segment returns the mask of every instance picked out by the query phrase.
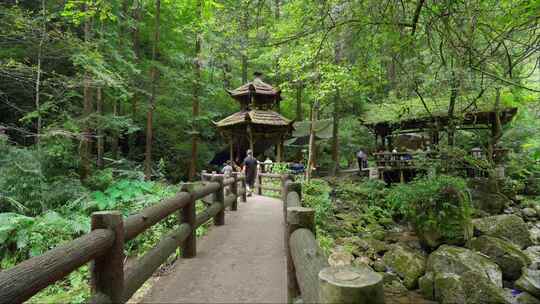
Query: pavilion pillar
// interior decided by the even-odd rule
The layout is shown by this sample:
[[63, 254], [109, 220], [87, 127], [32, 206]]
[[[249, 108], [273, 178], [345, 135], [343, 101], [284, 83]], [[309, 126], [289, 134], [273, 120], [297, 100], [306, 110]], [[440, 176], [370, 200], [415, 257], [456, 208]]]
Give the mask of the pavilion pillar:
[[255, 156], [254, 145], [253, 134], [250, 126], [248, 124], [247, 128], [247, 132], [249, 144], [249, 149], [252, 151], [253, 155], [254, 156]]
[[278, 142], [277, 145], [276, 161], [279, 162], [283, 161], [282, 160], [283, 146], [283, 141], [282, 137], [280, 137]]
[[229, 148], [230, 158], [231, 166], [233, 166], [235, 158], [234, 157], [234, 142], [231, 133], [231, 136], [229, 140]]

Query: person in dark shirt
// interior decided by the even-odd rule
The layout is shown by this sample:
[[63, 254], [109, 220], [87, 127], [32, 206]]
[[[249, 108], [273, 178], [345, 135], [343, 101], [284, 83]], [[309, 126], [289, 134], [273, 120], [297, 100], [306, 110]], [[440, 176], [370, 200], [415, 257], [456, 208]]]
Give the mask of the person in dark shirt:
[[246, 177], [246, 181], [247, 193], [248, 196], [251, 196], [253, 187], [254, 185], [257, 171], [257, 167], [258, 163], [257, 159], [253, 157], [253, 154], [251, 150], [247, 150], [247, 156], [244, 160], [243, 165], [243, 171]]

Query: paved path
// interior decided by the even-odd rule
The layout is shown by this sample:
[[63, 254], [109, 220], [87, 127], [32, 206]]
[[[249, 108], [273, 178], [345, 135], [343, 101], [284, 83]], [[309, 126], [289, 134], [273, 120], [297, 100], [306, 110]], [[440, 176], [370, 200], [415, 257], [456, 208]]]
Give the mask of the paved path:
[[237, 212], [227, 211], [224, 226], [213, 226], [207, 235], [198, 241], [197, 256], [192, 259], [179, 259], [170, 274], [160, 278], [143, 300], [143, 303], [286, 303], [286, 276], [285, 253], [283, 235], [283, 223], [282, 202], [277, 199], [259, 196], [249, 197], [247, 203], [239, 203]]

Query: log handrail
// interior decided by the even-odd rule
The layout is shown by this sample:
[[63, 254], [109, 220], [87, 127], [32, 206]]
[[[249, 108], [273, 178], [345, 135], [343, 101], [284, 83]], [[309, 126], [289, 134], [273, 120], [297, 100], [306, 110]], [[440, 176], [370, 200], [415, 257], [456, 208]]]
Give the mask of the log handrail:
[[[15, 303], [24, 302], [43, 289], [58, 281], [87, 263], [92, 262], [91, 272], [92, 280], [92, 293], [89, 303], [115, 303], [126, 302], [168, 257], [180, 247], [184, 258], [194, 257], [196, 253], [195, 229], [213, 218], [216, 225], [224, 225], [224, 211], [228, 206], [232, 211], [237, 210], [237, 199], [246, 202], [245, 176], [237, 173], [227, 177], [216, 174], [209, 174], [204, 171], [201, 175], [203, 182], [190, 188], [185, 186], [173, 197], [164, 200], [124, 219], [118, 211], [97, 212], [92, 214], [92, 231], [80, 237], [0, 272], [0, 298], [2, 302]], [[180, 212], [181, 223], [178, 228], [165, 235], [155, 247], [138, 259], [129, 269], [124, 269], [123, 260], [123, 247], [125, 242], [133, 239], [175, 212]], [[206, 209], [196, 214], [195, 209], [195, 202], [211, 194], [214, 200]], [[232, 193], [225, 194], [224, 187], [231, 187]]]
[[[301, 206], [302, 197], [301, 184], [293, 182], [290, 176], [284, 175], [282, 179], [282, 192], [284, 224], [287, 272], [287, 298], [289, 303], [297, 303], [296, 298], [301, 297], [303, 303], [363, 303], [384, 304], [384, 298], [382, 280], [382, 275], [352, 266], [342, 267], [329, 266], [327, 258], [317, 242], [315, 232], [315, 209]], [[329, 274], [341, 273], [350, 276], [352, 274], [359, 278], [365, 276], [358, 273], [367, 274], [371, 281], [367, 282], [360, 280], [339, 279], [339, 276], [334, 276]]]

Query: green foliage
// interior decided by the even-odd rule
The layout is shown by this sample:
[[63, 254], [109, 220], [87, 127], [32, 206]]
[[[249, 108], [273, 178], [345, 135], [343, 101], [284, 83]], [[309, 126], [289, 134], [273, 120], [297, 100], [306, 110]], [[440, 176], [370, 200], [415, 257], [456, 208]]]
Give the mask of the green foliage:
[[[50, 211], [39, 216], [32, 218], [13, 213], [0, 213], [0, 255], [2, 258], [2, 269], [7, 264], [20, 262], [31, 257], [39, 255], [51, 249], [84, 233], [89, 231], [89, 217], [80, 215], [73, 215], [66, 217], [54, 211]], [[8, 254], [13, 251], [16, 253], [13, 257]]]
[[331, 188], [327, 182], [321, 179], [312, 179], [308, 182], [304, 181], [302, 185], [302, 201], [304, 206], [312, 208], [315, 210], [315, 222], [317, 226], [323, 226], [325, 222], [332, 213], [332, 203], [330, 197], [330, 192]]
[[439, 234], [449, 240], [456, 240], [464, 238], [464, 233], [469, 227], [472, 211], [470, 199], [465, 180], [457, 177], [442, 175], [420, 178], [410, 183], [397, 185], [391, 189], [387, 197], [388, 204], [392, 207], [395, 212], [403, 215], [413, 223], [416, 229], [422, 233], [434, 232]]
[[88, 188], [94, 190], [104, 191], [110, 186], [114, 179], [113, 175], [113, 171], [110, 167], [106, 169], [93, 172], [93, 175], [88, 178], [85, 183]]
[[290, 171], [287, 163], [282, 163], [284, 162], [279, 163], [275, 162], [277, 163], [273, 163], [271, 169], [271, 173], [280, 174], [286, 174], [290, 173]]
[[[64, 153], [60, 152], [52, 152], [49, 145], [44, 145], [44, 152], [26, 148], [18, 148], [0, 141], [0, 166], [2, 170], [0, 177], [0, 212], [15, 212], [27, 215], [36, 215], [61, 206], [67, 202], [78, 199], [86, 192], [76, 176], [72, 177], [66, 176], [60, 170], [69, 168], [71, 163], [62, 161]], [[60, 151], [64, 151], [60, 145], [55, 145]]]

